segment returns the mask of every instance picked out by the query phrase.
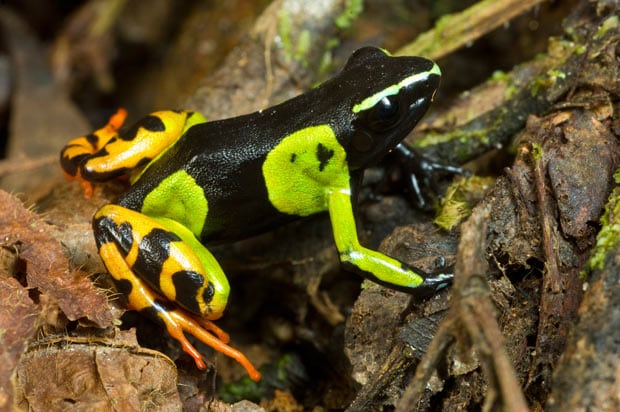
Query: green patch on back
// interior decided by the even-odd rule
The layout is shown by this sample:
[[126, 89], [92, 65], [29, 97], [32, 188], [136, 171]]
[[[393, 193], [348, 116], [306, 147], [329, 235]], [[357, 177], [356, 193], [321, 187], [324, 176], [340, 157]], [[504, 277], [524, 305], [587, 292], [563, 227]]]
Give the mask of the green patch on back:
[[270, 202], [279, 212], [301, 216], [307, 216], [327, 209], [327, 195], [330, 191], [349, 187], [349, 174], [345, 150], [339, 143], [332, 129], [327, 124], [305, 128], [285, 137], [280, 144], [268, 154], [263, 165], [263, 173]]
[[195, 236], [200, 236], [202, 230], [204, 225], [208, 210], [208, 203], [203, 190], [196, 182], [193, 177], [183, 170], [180, 170], [164, 179], [154, 190], [145, 197], [141, 212], [147, 216], [156, 217], [163, 217], [176, 221], [188, 228]]

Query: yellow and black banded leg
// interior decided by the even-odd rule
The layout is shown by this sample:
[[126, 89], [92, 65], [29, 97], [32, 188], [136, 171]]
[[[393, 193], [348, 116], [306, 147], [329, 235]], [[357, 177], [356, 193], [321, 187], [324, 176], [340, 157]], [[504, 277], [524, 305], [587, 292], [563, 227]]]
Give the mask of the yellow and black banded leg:
[[239, 362], [247, 371], [251, 379], [258, 381], [261, 375], [242, 353], [227, 345], [228, 335], [211, 322], [221, 316], [226, 306], [229, 290], [228, 282], [215, 258], [197, 240], [189, 230], [176, 222], [165, 219], [155, 219], [118, 205], [105, 205], [97, 212], [93, 221], [93, 226], [100, 255], [110, 273], [114, 279], [120, 292], [127, 296], [129, 309], [140, 311], [164, 325], [172, 337], [179, 341], [184, 351], [193, 357], [198, 368], [203, 370], [206, 366], [200, 353], [187, 339], [184, 333], [189, 333], [207, 345]]
[[92, 182], [102, 182], [131, 173], [145, 166], [163, 152], [175, 142], [192, 126], [206, 121], [202, 115], [196, 112], [188, 111], [166, 111], [154, 112], [138, 121], [132, 126], [125, 130], [120, 130], [126, 118], [127, 114], [124, 109], [119, 109], [104, 127], [84, 136], [72, 140], [62, 149], [60, 162], [67, 178], [71, 181], [76, 180], [80, 182], [84, 188], [87, 198], [92, 195]]
[[73, 139], [67, 143], [61, 151], [60, 160], [64, 173], [66, 179], [70, 181], [78, 181], [84, 190], [85, 196], [91, 197], [93, 193], [92, 182], [82, 176], [81, 170], [82, 164], [100, 150], [112, 139], [116, 137], [127, 116], [126, 110], [120, 107], [115, 114], [111, 116], [107, 124], [103, 127], [87, 135]]

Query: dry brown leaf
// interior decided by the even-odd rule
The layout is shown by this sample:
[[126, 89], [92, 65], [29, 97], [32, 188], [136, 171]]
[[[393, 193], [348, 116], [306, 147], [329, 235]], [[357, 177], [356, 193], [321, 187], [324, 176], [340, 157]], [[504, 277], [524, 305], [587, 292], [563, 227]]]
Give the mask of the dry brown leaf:
[[101, 291], [97, 289], [83, 273], [70, 269], [69, 264], [61, 245], [50, 233], [50, 226], [34, 213], [25, 209], [22, 203], [17, 199], [4, 191], [0, 191], [0, 202], [3, 206], [0, 210], [0, 232], [1, 246], [16, 249], [26, 277], [26, 286], [31, 289], [35, 288], [38, 293], [51, 297], [69, 320], [76, 320], [82, 318], [86, 318], [101, 327], [111, 326], [112, 317], [107, 298]]

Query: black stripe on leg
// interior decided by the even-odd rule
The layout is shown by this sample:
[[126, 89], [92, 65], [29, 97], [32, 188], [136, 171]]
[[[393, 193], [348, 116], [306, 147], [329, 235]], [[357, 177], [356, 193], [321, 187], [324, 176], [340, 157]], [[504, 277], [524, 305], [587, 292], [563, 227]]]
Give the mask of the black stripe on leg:
[[95, 234], [95, 238], [98, 249], [100, 249], [103, 244], [111, 242], [117, 245], [119, 250], [123, 256], [126, 256], [133, 246], [133, 228], [129, 222], [124, 222], [118, 227], [111, 217], [104, 216], [93, 220], [92, 226]]
[[200, 309], [197, 298], [198, 292], [204, 283], [204, 276], [194, 271], [184, 270], [176, 272], [172, 276], [172, 281], [174, 285], [176, 293], [176, 302], [193, 313], [200, 314]]
[[114, 283], [117, 290], [117, 291], [125, 296], [129, 296], [132, 291], [133, 287], [133, 285], [130, 280], [126, 279], [122, 279], [116, 280], [118, 279], [113, 278], [113, 283]]
[[151, 115], [147, 115], [136, 123], [128, 129], [119, 134], [119, 136], [122, 140], [129, 141], [133, 140], [137, 135], [141, 127], [142, 128], [151, 132], [162, 132], [166, 130], [165, 125], [159, 117]]
[[182, 240], [176, 234], [159, 228], [154, 228], [146, 235], [142, 239], [139, 245], [138, 254], [135, 262], [132, 268], [133, 272], [140, 274], [140, 277], [146, 281], [150, 286], [157, 290], [161, 291], [160, 280], [164, 263], [168, 258], [170, 254], [170, 243]]

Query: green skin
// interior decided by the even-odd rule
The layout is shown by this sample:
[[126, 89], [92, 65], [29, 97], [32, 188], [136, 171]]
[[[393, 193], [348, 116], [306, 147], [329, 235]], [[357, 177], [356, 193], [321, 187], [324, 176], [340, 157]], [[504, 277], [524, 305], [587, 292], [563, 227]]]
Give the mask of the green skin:
[[[204, 245], [244, 238], [270, 229], [293, 219], [328, 211], [335, 241], [343, 266], [387, 286], [421, 295], [432, 293], [449, 283], [451, 274], [425, 274], [395, 259], [359, 245], [354, 215], [354, 196], [364, 168], [374, 164], [402, 141], [428, 109], [439, 84], [440, 72], [436, 63], [420, 57], [393, 57], [377, 48], [363, 48], [354, 53], [340, 74], [315, 89], [277, 106], [245, 116], [214, 122], [203, 122], [201, 117], [190, 118], [190, 125], [176, 142], [148, 165], [129, 190], [115, 204], [105, 206], [98, 213], [93, 224], [98, 245], [114, 242], [122, 254], [128, 254], [134, 242], [139, 242], [140, 259], [128, 263], [133, 273], [161, 295], [190, 311], [212, 319], [219, 317], [225, 308], [229, 292], [228, 282], [220, 266]], [[204, 269], [181, 271], [163, 281], [166, 261], [174, 258], [183, 267], [183, 256], [193, 253]], [[190, 248], [180, 258], [171, 256], [169, 249], [177, 241]], [[165, 228], [166, 236], [149, 231], [152, 227]], [[135, 232], [151, 235], [148, 245]], [[152, 309], [158, 312], [167, 310], [163, 303]]]

